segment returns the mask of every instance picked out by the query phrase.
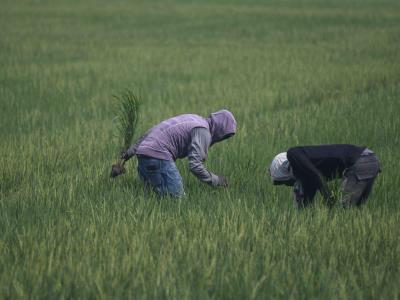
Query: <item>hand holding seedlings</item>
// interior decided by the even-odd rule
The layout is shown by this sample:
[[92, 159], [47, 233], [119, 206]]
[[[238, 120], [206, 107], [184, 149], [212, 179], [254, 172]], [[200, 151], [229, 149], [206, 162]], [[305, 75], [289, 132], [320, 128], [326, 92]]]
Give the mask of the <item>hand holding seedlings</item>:
[[122, 163], [120, 162], [117, 163], [112, 165], [112, 168], [110, 176], [111, 177], [113, 178], [123, 174], [126, 172], [126, 168], [125, 170], [124, 165], [125, 161], [122, 161]]

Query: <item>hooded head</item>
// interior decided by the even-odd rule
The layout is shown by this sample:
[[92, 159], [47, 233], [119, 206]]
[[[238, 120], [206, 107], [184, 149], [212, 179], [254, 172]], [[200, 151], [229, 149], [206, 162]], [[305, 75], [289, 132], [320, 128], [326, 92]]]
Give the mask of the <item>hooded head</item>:
[[284, 152], [275, 156], [275, 157], [272, 161], [269, 168], [269, 173], [272, 178], [274, 183], [278, 184], [282, 184], [293, 181], [295, 179], [291, 170], [289, 161], [288, 161], [286, 152]]
[[212, 140], [212, 144], [223, 140], [235, 134], [236, 130], [236, 121], [233, 115], [230, 111], [226, 110], [221, 110], [211, 114], [207, 120], [209, 124]]

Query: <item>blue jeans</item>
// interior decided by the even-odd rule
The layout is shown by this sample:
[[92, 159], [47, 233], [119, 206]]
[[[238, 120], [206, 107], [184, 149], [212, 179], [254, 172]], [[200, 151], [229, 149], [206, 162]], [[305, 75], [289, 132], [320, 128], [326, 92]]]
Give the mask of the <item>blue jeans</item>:
[[174, 162], [172, 161], [163, 160], [141, 155], [137, 155], [138, 163], [138, 172], [141, 179], [147, 184], [151, 185], [156, 193], [160, 196], [182, 197], [184, 194], [182, 179], [178, 170]]

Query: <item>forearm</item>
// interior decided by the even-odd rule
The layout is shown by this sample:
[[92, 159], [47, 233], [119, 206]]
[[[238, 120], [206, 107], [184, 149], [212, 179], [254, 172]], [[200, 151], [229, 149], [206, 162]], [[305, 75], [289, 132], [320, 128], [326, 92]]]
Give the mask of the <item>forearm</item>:
[[203, 163], [199, 160], [192, 156], [193, 157], [189, 157], [189, 168], [192, 173], [201, 181], [205, 183], [209, 184], [213, 186], [217, 186], [219, 181], [218, 176], [208, 171], [205, 167]]
[[331, 200], [331, 194], [326, 182], [322, 177], [323, 176], [317, 175], [318, 181], [319, 188], [318, 186], [318, 188], [324, 198], [327, 202], [330, 202]]
[[315, 190], [318, 189], [326, 201], [331, 201], [330, 192], [323, 176], [321, 173], [301, 150], [296, 148], [293, 148], [288, 151], [288, 158], [294, 172], [294, 175], [305, 183], [308, 183], [308, 186], [315, 186]]
[[126, 150], [121, 153], [121, 157], [124, 161], [128, 161], [131, 158], [136, 154], [136, 145], [133, 145], [131, 146]]
[[190, 149], [188, 154], [189, 166], [190, 171], [200, 180], [204, 182], [213, 186], [217, 186], [221, 183], [220, 181], [220, 177], [208, 171], [204, 165], [204, 161], [206, 160], [208, 149], [210, 145], [211, 141], [211, 136], [208, 130], [204, 128], [195, 128], [192, 132]]
[[293, 203], [295, 208], [298, 209], [303, 208], [304, 206], [305, 200], [304, 202], [305, 197], [303, 188], [300, 182], [298, 181], [296, 181], [293, 187]]
[[311, 185], [304, 185], [298, 180], [297, 180], [293, 187], [294, 205], [298, 209], [306, 207], [312, 203], [316, 193], [318, 189], [317, 186]]
[[141, 138], [134, 144], [129, 147], [129, 148], [122, 152], [121, 157], [124, 161], [128, 161], [131, 158], [136, 155], [136, 153], [137, 149], [142, 141], [146, 138], [147, 134], [147, 132], [145, 135], [141, 136]]

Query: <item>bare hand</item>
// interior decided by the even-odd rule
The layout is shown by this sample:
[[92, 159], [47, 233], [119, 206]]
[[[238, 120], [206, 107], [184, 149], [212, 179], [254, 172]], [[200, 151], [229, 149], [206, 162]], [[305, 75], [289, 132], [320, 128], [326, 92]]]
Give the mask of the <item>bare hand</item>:
[[222, 176], [218, 176], [218, 185], [216, 186], [227, 187], [228, 187], [228, 182], [226, 178]]
[[123, 165], [119, 163], [112, 165], [112, 169], [110, 175], [111, 178], [114, 178], [125, 173], [126, 171]]

